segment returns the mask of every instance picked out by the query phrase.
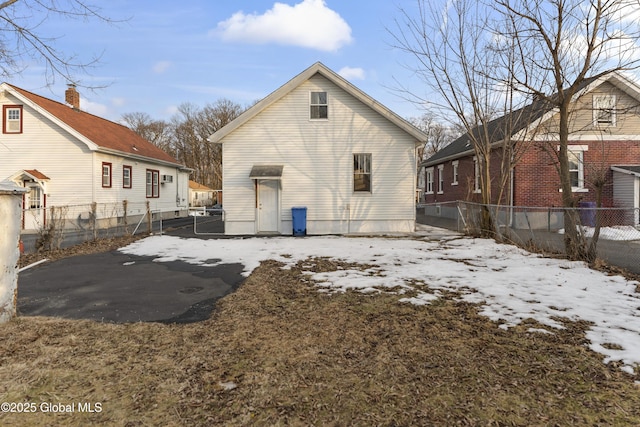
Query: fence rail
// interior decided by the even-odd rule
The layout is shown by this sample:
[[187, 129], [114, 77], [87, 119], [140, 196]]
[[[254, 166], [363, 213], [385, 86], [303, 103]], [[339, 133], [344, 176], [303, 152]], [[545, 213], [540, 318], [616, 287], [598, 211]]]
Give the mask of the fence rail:
[[[489, 215], [494, 228], [495, 237], [500, 240], [512, 242], [518, 245], [566, 255], [564, 245], [564, 217], [570, 209], [554, 207], [516, 207], [493, 205], [485, 205], [461, 201], [457, 202], [418, 205], [417, 219], [420, 223], [452, 229], [466, 234], [475, 235], [480, 234], [483, 215]], [[588, 240], [592, 239], [597, 225], [601, 226], [597, 247], [597, 258], [640, 275], [640, 209], [618, 208], [597, 208], [591, 205], [575, 209], [581, 222], [577, 230]]]

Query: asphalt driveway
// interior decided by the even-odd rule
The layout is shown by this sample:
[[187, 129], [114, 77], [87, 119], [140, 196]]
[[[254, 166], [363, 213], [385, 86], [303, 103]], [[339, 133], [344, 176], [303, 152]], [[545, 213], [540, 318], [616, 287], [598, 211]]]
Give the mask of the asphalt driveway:
[[23, 316], [49, 316], [120, 323], [141, 322], [186, 323], [201, 321], [208, 318], [217, 300], [235, 290], [245, 278], [241, 274], [244, 267], [240, 264], [228, 264], [215, 267], [206, 267], [179, 262], [153, 262], [152, 258], [128, 255], [115, 251], [103, 253], [70, 257], [53, 262], [44, 263], [21, 272], [18, 279], [18, 313]]

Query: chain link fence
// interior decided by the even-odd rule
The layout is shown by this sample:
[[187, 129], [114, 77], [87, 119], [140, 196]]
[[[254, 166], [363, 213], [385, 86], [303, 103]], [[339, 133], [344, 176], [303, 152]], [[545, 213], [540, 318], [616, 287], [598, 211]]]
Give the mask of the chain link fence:
[[[537, 251], [550, 252], [565, 255], [564, 238], [564, 216], [567, 212], [567, 208], [549, 207], [516, 207], [493, 205], [486, 205], [461, 201], [448, 203], [424, 204], [418, 206], [417, 218], [419, 223], [451, 229], [468, 235], [480, 235], [483, 214], [490, 216], [497, 239]], [[640, 209], [618, 208], [598, 208], [589, 203], [576, 209], [581, 224], [577, 229], [589, 242], [593, 237], [598, 224], [600, 227], [597, 248], [597, 257], [612, 265], [626, 269], [640, 275]]]
[[156, 231], [162, 228], [162, 212], [151, 208], [149, 202], [135, 203], [124, 202], [97, 204], [99, 203], [61, 206], [53, 206], [45, 208], [31, 208], [22, 210], [22, 229], [21, 238], [25, 252], [33, 252], [39, 250], [57, 249], [100, 238], [118, 237], [123, 235]]

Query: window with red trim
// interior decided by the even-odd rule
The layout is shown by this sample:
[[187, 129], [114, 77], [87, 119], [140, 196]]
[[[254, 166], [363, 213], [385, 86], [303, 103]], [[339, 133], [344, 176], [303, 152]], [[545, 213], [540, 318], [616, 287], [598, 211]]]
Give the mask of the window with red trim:
[[159, 198], [159, 170], [154, 170], [146, 169], [146, 198]]
[[15, 133], [17, 134], [22, 133], [22, 129], [23, 105], [3, 105], [3, 133], [8, 134]]
[[112, 184], [112, 165], [111, 163], [103, 162], [102, 165], [102, 187], [105, 188], [111, 188]]
[[123, 188], [132, 188], [132, 166], [124, 165], [123, 168]]

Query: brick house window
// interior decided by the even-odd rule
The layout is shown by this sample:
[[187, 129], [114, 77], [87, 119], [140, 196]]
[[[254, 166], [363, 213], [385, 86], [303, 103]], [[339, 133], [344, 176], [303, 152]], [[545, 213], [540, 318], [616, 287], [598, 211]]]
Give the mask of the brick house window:
[[428, 194], [433, 194], [434, 190], [434, 169], [435, 168], [431, 167], [425, 170], [425, 178], [426, 184], [425, 193]]
[[474, 168], [474, 191], [475, 193], [479, 193], [481, 192], [480, 187], [480, 171], [478, 159], [475, 155], [473, 158]]
[[159, 198], [159, 170], [154, 170], [146, 169], [146, 198]]
[[438, 168], [438, 194], [443, 194], [444, 190], [444, 165], [439, 165]]
[[123, 188], [132, 188], [132, 166], [123, 165]]
[[4, 105], [3, 108], [3, 133], [7, 134], [12, 133], [22, 133], [22, 127], [23, 107], [20, 105]]
[[112, 165], [111, 163], [103, 162], [102, 165], [102, 187], [105, 188], [111, 188], [112, 184]]
[[457, 160], [452, 162], [452, 181], [451, 185], [458, 185], [458, 172], [459, 160], [458, 162]]
[[570, 145], [568, 153], [569, 168], [572, 190], [575, 191], [581, 191], [585, 190], [584, 181], [584, 152], [583, 147], [576, 146], [572, 147]]

